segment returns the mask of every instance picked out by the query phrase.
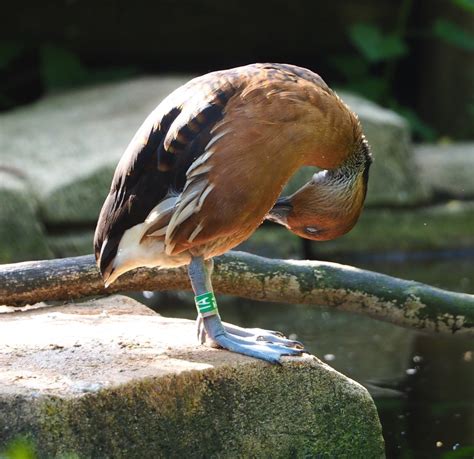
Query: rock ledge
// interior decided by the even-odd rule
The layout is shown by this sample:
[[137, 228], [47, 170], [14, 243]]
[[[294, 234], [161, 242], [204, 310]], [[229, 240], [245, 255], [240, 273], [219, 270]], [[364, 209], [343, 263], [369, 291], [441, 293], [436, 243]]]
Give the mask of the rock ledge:
[[0, 314], [0, 451], [19, 435], [30, 436], [41, 458], [73, 453], [86, 457], [383, 457], [384, 451], [381, 428], [372, 399], [364, 388], [313, 357], [289, 358], [279, 367], [224, 351], [196, 345], [194, 323], [188, 320], [164, 318], [127, 297], [116, 296], [100, 300]]

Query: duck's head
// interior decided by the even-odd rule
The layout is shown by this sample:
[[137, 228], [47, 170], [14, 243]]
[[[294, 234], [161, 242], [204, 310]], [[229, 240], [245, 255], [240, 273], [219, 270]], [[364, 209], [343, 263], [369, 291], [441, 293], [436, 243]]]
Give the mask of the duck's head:
[[367, 148], [363, 154], [354, 156], [336, 170], [326, 170], [316, 173], [310, 181], [290, 196], [278, 199], [266, 218], [284, 226], [297, 235], [304, 238], [319, 241], [331, 240], [343, 235], [350, 231], [356, 223], [362, 211], [367, 190], [369, 169], [372, 160]]

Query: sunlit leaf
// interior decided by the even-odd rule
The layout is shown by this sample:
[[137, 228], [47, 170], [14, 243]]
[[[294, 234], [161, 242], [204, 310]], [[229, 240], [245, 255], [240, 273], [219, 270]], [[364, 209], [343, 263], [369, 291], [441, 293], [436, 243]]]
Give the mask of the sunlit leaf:
[[394, 34], [384, 34], [377, 26], [369, 24], [355, 24], [349, 28], [349, 35], [352, 43], [369, 61], [374, 62], [384, 61], [403, 56], [408, 52], [408, 48], [402, 38]]
[[468, 31], [460, 27], [454, 23], [443, 19], [437, 19], [433, 25], [433, 32], [437, 37], [450, 44], [458, 47], [465, 50], [470, 51], [474, 51], [474, 35]]
[[460, 447], [452, 451], [450, 451], [443, 453], [442, 458], [443, 459], [463, 459], [469, 458], [474, 456], [474, 446], [463, 446], [465, 447]]

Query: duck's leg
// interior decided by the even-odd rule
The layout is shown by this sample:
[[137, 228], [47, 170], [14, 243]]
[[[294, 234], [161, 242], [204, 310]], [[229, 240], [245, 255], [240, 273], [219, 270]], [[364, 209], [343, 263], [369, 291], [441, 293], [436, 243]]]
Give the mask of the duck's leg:
[[[281, 342], [282, 338], [275, 335], [267, 335], [271, 340], [263, 340], [250, 331], [245, 336], [242, 328], [238, 327], [237, 333], [233, 333], [225, 328], [219, 316], [211, 282], [211, 277], [213, 266], [212, 260], [204, 261], [203, 257], [193, 257], [188, 270], [191, 282], [195, 295], [195, 299], [199, 314], [202, 318], [202, 325], [208, 337], [216, 344], [228, 350], [264, 360], [274, 363], [278, 363], [282, 355], [301, 355], [303, 351], [299, 343], [286, 340], [288, 342]], [[229, 330], [232, 330], [232, 326], [229, 326]]]

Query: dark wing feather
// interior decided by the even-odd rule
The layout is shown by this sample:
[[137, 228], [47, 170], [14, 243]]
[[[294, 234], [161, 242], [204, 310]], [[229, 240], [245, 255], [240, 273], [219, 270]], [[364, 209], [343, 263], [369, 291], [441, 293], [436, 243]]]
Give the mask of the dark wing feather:
[[178, 108], [173, 108], [163, 117], [159, 126], [155, 128], [156, 125], [150, 117], [144, 123], [131, 142], [116, 169], [109, 194], [102, 208], [96, 229], [94, 240], [95, 255], [102, 274], [115, 257], [120, 240], [125, 231], [135, 225], [144, 221], [150, 210], [167, 194], [170, 182], [169, 174], [159, 171], [157, 165], [157, 151], [160, 144], [163, 140], [169, 127], [179, 113]]
[[218, 89], [213, 89], [204, 78], [194, 80], [180, 88], [163, 101], [145, 121], [132, 140], [120, 161], [115, 172], [110, 191], [100, 213], [94, 239], [95, 256], [102, 275], [109, 269], [115, 257], [121, 239], [126, 230], [144, 221], [154, 207], [171, 192], [180, 193], [184, 187], [186, 180], [186, 172], [192, 162], [202, 154], [211, 137], [210, 133], [213, 127], [222, 117], [225, 103], [233, 92], [232, 87], [227, 81], [222, 81]]

